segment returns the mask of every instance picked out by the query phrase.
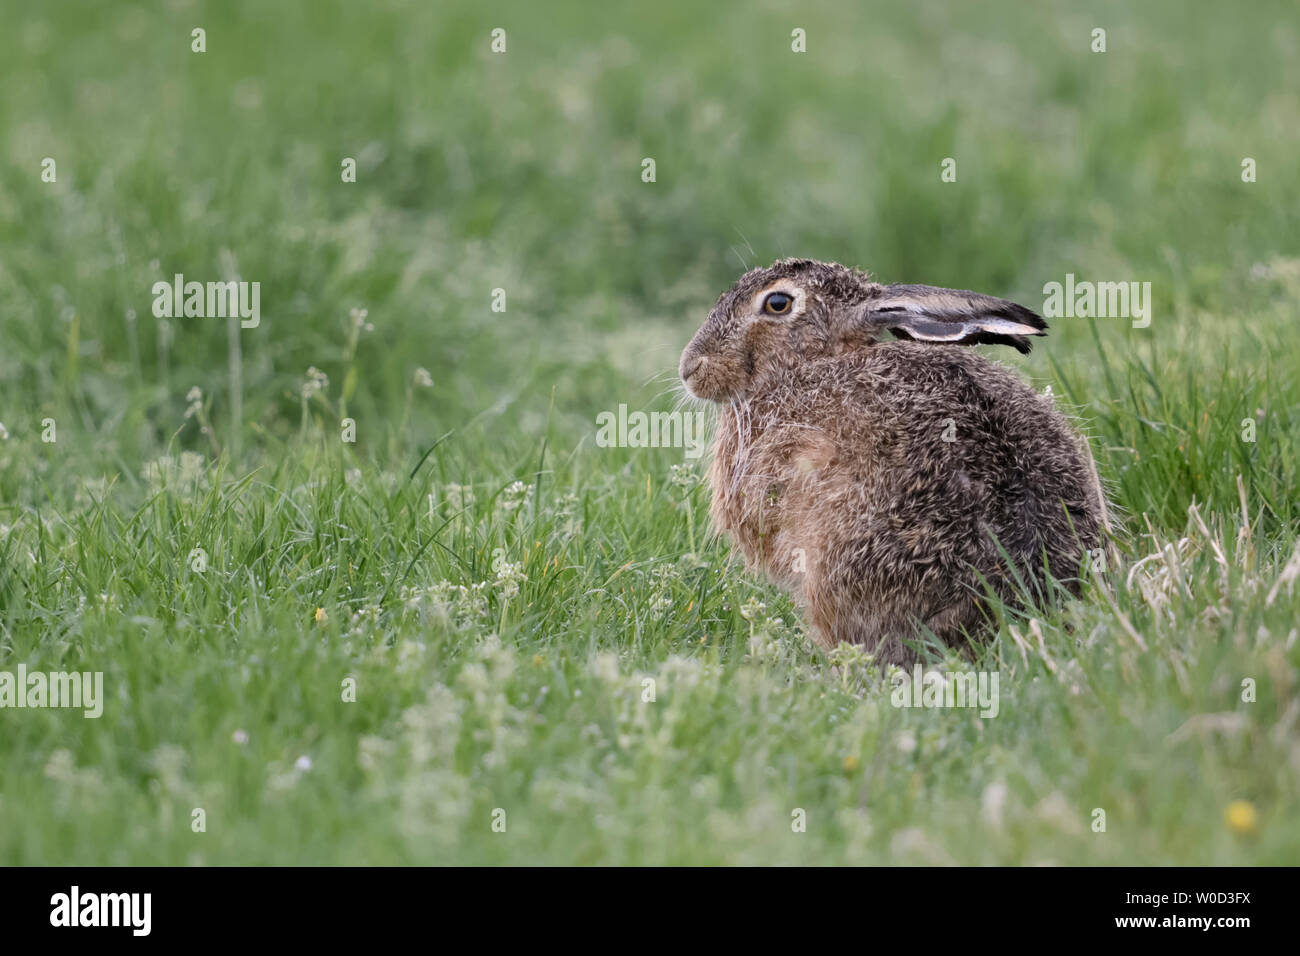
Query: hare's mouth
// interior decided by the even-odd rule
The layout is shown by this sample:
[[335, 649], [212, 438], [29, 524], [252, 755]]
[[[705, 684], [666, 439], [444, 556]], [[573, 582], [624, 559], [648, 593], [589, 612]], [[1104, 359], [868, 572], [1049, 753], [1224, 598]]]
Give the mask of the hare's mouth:
[[734, 393], [732, 376], [728, 376], [717, 359], [706, 356], [683, 357], [679, 370], [681, 378], [688, 392], [696, 398], [719, 403], [728, 401]]

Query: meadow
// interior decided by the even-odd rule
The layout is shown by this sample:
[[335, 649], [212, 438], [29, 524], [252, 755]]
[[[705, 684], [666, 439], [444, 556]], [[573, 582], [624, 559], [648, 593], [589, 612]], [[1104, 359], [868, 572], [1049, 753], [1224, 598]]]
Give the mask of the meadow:
[[[1299, 353], [1300, 19], [1285, 0], [1110, 3], [537, 4], [314, 0], [0, 4], [0, 610], [0, 671], [103, 672], [103, 711], [0, 708], [0, 864], [1292, 864], [1300, 861]], [[1029, 356], [986, 348], [1079, 417], [1123, 526], [1114, 560], [1076, 598], [1029, 610], [1003, 609], [988, 645], [928, 663], [999, 673], [999, 713], [892, 707], [888, 679], [859, 649], [817, 650], [783, 595], [746, 573], [709, 529], [702, 463], [677, 449], [598, 446], [601, 412], [675, 408], [677, 358], [711, 305], [743, 269], [787, 254], [840, 261], [892, 280], [978, 290], [1040, 308], [1049, 281], [1151, 282], [1151, 322], [1061, 317]], [[260, 321], [155, 315], [152, 287], [174, 277], [260, 283]]]

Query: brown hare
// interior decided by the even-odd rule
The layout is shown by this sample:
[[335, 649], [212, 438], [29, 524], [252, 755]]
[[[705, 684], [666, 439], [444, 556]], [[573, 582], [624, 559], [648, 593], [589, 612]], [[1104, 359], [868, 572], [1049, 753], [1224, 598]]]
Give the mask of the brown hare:
[[1040, 316], [1014, 303], [970, 292], [914, 285], [883, 285], [841, 264], [786, 258], [746, 273], [720, 298], [682, 355], [679, 374], [692, 395], [721, 406], [708, 476], [713, 523], [739, 547], [749, 567], [761, 570], [794, 596], [820, 644], [861, 643], [883, 663], [908, 664], [915, 659], [916, 638], [929, 631], [951, 646], [980, 629], [987, 592], [1012, 602], [1024, 591], [1043, 593], [1049, 574], [1073, 589], [1086, 552], [1100, 547], [1107, 507], [1087, 443], [1053, 404], [1006, 368], [957, 345], [1002, 343], [1029, 352], [1029, 336], [1046, 334]]

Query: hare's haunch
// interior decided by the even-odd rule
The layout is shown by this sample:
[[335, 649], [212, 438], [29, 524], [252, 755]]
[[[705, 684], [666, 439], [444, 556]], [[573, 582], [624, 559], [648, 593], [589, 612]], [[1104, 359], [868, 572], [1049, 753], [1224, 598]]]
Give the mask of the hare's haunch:
[[876, 284], [865, 274], [837, 264], [788, 259], [747, 273], [721, 297], [681, 358], [680, 373], [691, 394], [720, 405], [710, 477], [713, 523], [737, 545], [749, 564], [792, 593], [824, 647], [844, 641], [866, 645], [883, 662], [906, 664], [914, 657], [910, 641], [924, 628], [950, 644], [979, 629], [987, 591], [1013, 601], [1023, 588], [1042, 590], [1050, 575], [1071, 585], [1106, 524], [1106, 506], [1086, 442], [1052, 403], [1005, 368], [958, 345], [1001, 342], [1028, 353], [1030, 336], [1046, 334], [1041, 317], [1011, 302], [978, 294], [924, 286]]

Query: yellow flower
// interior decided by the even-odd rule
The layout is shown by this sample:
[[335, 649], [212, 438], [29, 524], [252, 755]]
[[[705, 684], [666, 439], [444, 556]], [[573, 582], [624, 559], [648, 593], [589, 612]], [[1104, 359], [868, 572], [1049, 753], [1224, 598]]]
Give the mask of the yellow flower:
[[535, 668], [542, 668], [545, 663], [544, 658], [539, 654], [532, 656], [532, 663]]
[[1224, 815], [1226, 824], [1231, 831], [1240, 836], [1253, 836], [1257, 830], [1258, 814], [1252, 803], [1244, 800], [1237, 800], [1232, 802], [1225, 808]]
[[314, 619], [317, 624], [322, 624], [327, 621], [327, 614], [324, 608], [318, 608], [315, 610]]
[[859, 761], [857, 757], [852, 755], [850, 755], [843, 758], [843, 768], [845, 772], [851, 773], [857, 770], [859, 766]]

